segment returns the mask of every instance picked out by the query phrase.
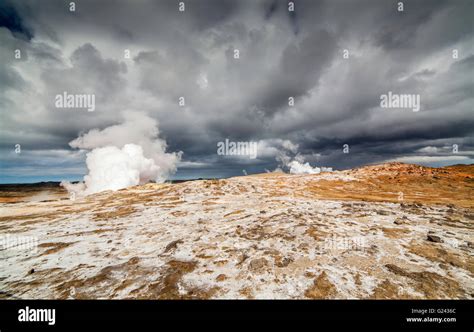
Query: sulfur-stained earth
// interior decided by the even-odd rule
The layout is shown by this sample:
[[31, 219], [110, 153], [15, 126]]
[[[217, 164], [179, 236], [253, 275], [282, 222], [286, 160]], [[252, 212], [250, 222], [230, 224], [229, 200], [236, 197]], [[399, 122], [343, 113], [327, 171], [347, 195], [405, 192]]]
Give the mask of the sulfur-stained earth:
[[10, 187], [0, 192], [0, 238], [32, 237], [37, 239], [37, 246], [28, 249], [0, 246], [0, 298], [69, 299], [99, 298], [182, 299], [205, 298], [348, 298], [401, 299], [410, 298], [449, 299], [474, 297], [474, 165], [431, 168], [399, 163], [389, 163], [345, 171], [306, 175], [271, 173], [217, 180], [190, 181], [176, 184], [148, 184], [113, 192], [109, 191], [73, 200], [59, 187], [24, 189]]

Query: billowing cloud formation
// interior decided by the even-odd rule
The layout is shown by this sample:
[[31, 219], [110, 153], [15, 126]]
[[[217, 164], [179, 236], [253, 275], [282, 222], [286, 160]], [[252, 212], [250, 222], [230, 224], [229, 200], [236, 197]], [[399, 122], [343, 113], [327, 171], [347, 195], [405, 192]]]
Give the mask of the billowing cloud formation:
[[63, 182], [64, 186], [70, 191], [82, 195], [87, 195], [106, 190], [116, 190], [135, 185], [146, 183], [150, 181], [162, 182], [176, 171], [176, 165], [181, 157], [181, 153], [166, 153], [166, 142], [159, 138], [158, 125], [157, 121], [141, 113], [135, 113], [127, 112], [124, 123], [108, 127], [102, 130], [93, 129], [70, 142], [70, 147], [93, 151], [87, 153], [86, 160], [88, 171], [83, 183], [75, 184]]
[[[0, 24], [0, 144], [1, 182], [39, 174], [47, 174], [53, 167], [67, 177], [84, 175], [85, 154], [74, 153], [68, 143], [83, 132], [113, 126], [121, 121], [121, 110], [139, 109], [160, 122], [160, 130], [171, 151], [183, 151], [183, 161], [178, 164], [177, 177], [187, 178], [241, 175], [244, 168], [249, 174], [277, 168], [276, 156], [282, 145], [271, 143], [286, 140], [298, 145], [298, 151], [310, 165], [323, 165], [339, 169], [388, 160], [408, 160], [434, 166], [460, 162], [472, 164], [474, 148], [473, 82], [474, 70], [474, 33], [472, 24], [473, 0], [415, 0], [404, 3], [404, 12], [397, 11], [397, 3], [389, 0], [327, 1], [295, 0], [295, 12], [288, 12], [288, 2], [276, 0], [249, 1], [225, 0], [186, 1], [186, 11], [180, 12], [176, 0], [110, 1], [82, 0], [76, 3], [76, 12], [69, 12], [68, 3], [58, 0], [31, 1], [15, 0], [0, 3], [9, 18]], [[267, 144], [254, 160], [224, 158], [216, 154], [216, 143], [226, 139], [237, 141], [263, 141]], [[65, 91], [72, 93], [95, 93], [97, 110], [89, 112], [78, 109], [61, 110], [54, 107], [54, 96]], [[418, 113], [405, 109], [385, 109], [380, 107], [380, 95], [388, 92], [420, 94], [421, 109]], [[23, 146], [21, 156], [13, 152], [15, 144]], [[15, 50], [21, 50], [21, 59], [14, 58]], [[342, 153], [346, 143], [349, 153]]]

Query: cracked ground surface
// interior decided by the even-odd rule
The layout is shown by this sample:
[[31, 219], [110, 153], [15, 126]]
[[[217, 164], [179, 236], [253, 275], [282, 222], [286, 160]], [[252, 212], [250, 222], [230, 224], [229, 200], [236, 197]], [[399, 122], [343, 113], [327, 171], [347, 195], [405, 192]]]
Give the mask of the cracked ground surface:
[[149, 184], [70, 200], [61, 188], [46, 188], [25, 192], [9, 187], [0, 192], [0, 234], [20, 237], [31, 236], [39, 239], [35, 251], [0, 247], [0, 298], [68, 299], [99, 298], [187, 299], [196, 298], [428, 298], [474, 298], [474, 166], [431, 168], [394, 163], [343, 171], [310, 175], [271, 173], [219, 180], [192, 181], [175, 184]]

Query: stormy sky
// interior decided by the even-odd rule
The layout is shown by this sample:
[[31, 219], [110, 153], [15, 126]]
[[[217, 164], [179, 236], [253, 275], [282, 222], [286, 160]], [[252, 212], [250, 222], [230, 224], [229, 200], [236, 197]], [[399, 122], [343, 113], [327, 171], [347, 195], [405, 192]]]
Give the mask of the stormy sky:
[[[179, 1], [111, 1], [76, 0], [75, 11], [70, 11], [70, 1], [56, 0], [28, 1], [2, 1], [0, 7], [0, 182], [6, 183], [57, 180], [80, 180], [86, 174], [85, 151], [71, 148], [69, 142], [92, 129], [102, 129], [122, 122], [124, 112], [141, 112], [158, 120], [160, 137], [166, 140], [170, 152], [183, 151], [175, 178], [222, 177], [263, 172], [278, 167], [277, 155], [289, 141], [298, 149], [293, 151], [312, 165], [344, 169], [372, 163], [399, 161], [435, 166], [474, 163], [474, 29], [473, 24], [474, 2], [470, 0], [405, 0], [403, 11], [398, 11], [398, 1], [384, 0], [294, 1], [294, 11], [288, 11], [288, 1], [186, 0], [184, 12], [179, 11]], [[82, 109], [57, 109], [54, 104], [55, 96], [65, 91], [74, 94], [95, 94], [97, 108], [92, 112]], [[226, 140], [259, 142], [258, 158], [217, 155], [217, 143]], [[419, 94], [422, 107], [418, 113], [406, 108], [390, 109], [380, 107], [380, 96], [390, 91], [397, 94]], [[185, 106], [179, 105], [179, 97], [185, 97]], [[350, 153], [343, 153], [344, 144], [348, 145]], [[16, 50], [21, 50], [21, 58], [15, 58]], [[290, 96], [295, 99], [294, 106], [288, 103]], [[458, 152], [453, 152], [453, 145], [458, 145]], [[22, 152], [14, 151], [18, 143]]]

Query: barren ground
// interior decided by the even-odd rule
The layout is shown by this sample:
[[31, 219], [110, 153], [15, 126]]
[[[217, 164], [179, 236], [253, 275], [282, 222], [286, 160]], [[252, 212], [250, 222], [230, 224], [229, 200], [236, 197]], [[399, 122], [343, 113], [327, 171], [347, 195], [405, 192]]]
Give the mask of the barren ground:
[[313, 175], [295, 175], [272, 173], [218, 180], [193, 181], [176, 184], [151, 184], [69, 200], [65, 192], [57, 188], [18, 190], [11, 188], [0, 192], [0, 235], [38, 237], [38, 250], [0, 249], [0, 298], [270, 298], [474, 298], [474, 166], [455, 166], [437, 169], [394, 163], [343, 171]]

